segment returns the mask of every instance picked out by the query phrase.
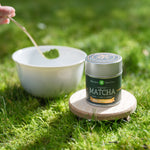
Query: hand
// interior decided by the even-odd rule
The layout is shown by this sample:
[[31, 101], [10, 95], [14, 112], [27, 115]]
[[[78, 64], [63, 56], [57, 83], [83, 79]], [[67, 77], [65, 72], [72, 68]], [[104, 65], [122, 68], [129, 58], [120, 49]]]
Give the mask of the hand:
[[8, 15], [10, 17], [14, 17], [15, 15], [15, 9], [13, 7], [7, 6], [1, 6], [0, 4], [0, 24], [9, 24], [10, 21], [8, 17], [7, 19]]

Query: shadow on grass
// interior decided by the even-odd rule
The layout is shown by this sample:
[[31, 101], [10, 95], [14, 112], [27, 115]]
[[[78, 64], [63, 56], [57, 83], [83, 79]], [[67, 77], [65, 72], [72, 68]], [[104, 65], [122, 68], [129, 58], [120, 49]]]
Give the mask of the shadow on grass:
[[[88, 132], [90, 133], [95, 132], [98, 134], [104, 130], [105, 134], [112, 132], [116, 132], [119, 128], [126, 124], [124, 120], [112, 121], [98, 121], [82, 119], [77, 117], [70, 112], [68, 106], [68, 100], [63, 109], [59, 104], [63, 101], [63, 97], [55, 99], [43, 99], [34, 97], [29, 94], [25, 92], [23, 88], [19, 86], [15, 86], [13, 87], [7, 87], [4, 91], [0, 91], [1, 99], [1, 111], [5, 113], [5, 117], [4, 115], [1, 116], [5, 127], [4, 127], [8, 134], [11, 141], [16, 140], [25, 140], [17, 146], [17, 149], [43, 149], [41, 148], [48, 149], [58, 149], [71, 147], [71, 146], [78, 138], [82, 133], [85, 137]], [[12, 126], [19, 130], [20, 128], [24, 129], [23, 125], [26, 126], [27, 130], [23, 131], [25, 135], [30, 137], [25, 137], [22, 139], [21, 134], [17, 134], [20, 138], [18, 139], [15, 132], [14, 134], [13, 128], [11, 132]], [[35, 125], [37, 125], [40, 127], [31, 127], [34, 129], [29, 132], [34, 116], [37, 116], [45, 122], [43, 124], [37, 121]], [[42, 112], [52, 110], [49, 114], [49, 117], [55, 113], [57, 114], [49, 121], [44, 118], [46, 117], [42, 115]], [[4, 143], [8, 140], [2, 140], [2, 143]], [[33, 133], [36, 131], [37, 133]], [[46, 124], [46, 126], [43, 125]], [[88, 134], [87, 137], [88, 139]], [[37, 128], [37, 132], [36, 129]]]
[[[47, 133], [41, 135], [41, 137], [37, 139], [34, 143], [28, 143], [27, 145], [19, 147], [18, 149], [24, 149], [22, 150], [31, 149], [62, 149], [69, 148], [71, 149], [74, 144], [78, 141], [79, 141], [81, 137], [81, 140], [87, 140], [88, 142], [89, 135], [86, 133], [89, 133], [92, 137], [92, 134], [96, 132], [98, 135], [101, 131], [102, 132], [105, 134], [108, 134], [112, 132], [117, 132], [118, 129], [125, 125], [125, 121], [124, 120], [110, 121], [98, 121], [82, 119], [75, 116], [69, 111], [67, 111], [67, 112], [61, 115], [51, 123], [49, 125], [49, 129], [48, 127]], [[109, 141], [113, 143], [113, 142], [117, 144], [119, 142], [117, 141]], [[94, 129], [92, 129], [93, 127], [94, 125]], [[84, 138], [82, 139], [82, 135]], [[105, 143], [108, 144], [110, 143]]]
[[[9, 86], [5, 89], [4, 90], [0, 90], [0, 103], [1, 111], [3, 110], [5, 114], [2, 114], [6, 116], [7, 114], [8, 119], [12, 120], [16, 124], [21, 124], [21, 123], [26, 121], [26, 119], [27, 116], [30, 115], [32, 116], [32, 114], [36, 113], [38, 108], [45, 109], [45, 107], [54, 103], [57, 101], [58, 103], [61, 99], [59, 96], [57, 99], [53, 98], [41, 98], [33, 96], [25, 91], [20, 84], [19, 85]], [[27, 121], [31, 121], [29, 120], [27, 120]], [[62, 97], [63, 99], [63, 96]]]

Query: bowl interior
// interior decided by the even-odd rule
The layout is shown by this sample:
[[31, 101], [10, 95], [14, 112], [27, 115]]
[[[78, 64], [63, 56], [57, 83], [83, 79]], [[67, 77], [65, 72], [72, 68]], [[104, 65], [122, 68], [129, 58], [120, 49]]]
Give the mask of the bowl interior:
[[49, 50], [54, 48], [58, 49], [59, 53], [59, 57], [54, 59], [50, 59], [44, 58], [41, 55], [35, 47], [30, 47], [19, 50], [13, 53], [12, 57], [14, 61], [20, 64], [27, 65], [27, 66], [42, 67], [63, 67], [68, 66], [75, 65], [79, 63], [81, 63], [85, 60], [86, 54], [86, 53], [78, 49], [69, 47], [61, 46], [39, 46], [42, 52], [49, 51]]

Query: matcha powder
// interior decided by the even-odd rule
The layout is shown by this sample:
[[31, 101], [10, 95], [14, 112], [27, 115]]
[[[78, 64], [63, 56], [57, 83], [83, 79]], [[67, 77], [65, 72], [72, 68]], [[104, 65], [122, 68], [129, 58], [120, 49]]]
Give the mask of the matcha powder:
[[43, 52], [43, 54], [46, 58], [51, 59], [53, 59], [59, 57], [59, 53], [58, 49], [50, 49], [49, 51]]

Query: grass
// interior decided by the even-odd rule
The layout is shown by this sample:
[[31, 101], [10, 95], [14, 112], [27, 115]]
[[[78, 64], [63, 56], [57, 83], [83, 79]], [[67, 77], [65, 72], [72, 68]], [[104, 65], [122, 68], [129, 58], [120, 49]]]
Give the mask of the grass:
[[2, 0], [1, 5], [10, 5], [16, 8], [16, 20], [26, 27], [39, 45], [62, 45], [74, 47], [82, 49], [88, 54], [99, 52], [111, 52], [119, 54], [123, 57], [124, 69], [122, 83], [122, 88], [134, 94], [138, 103], [136, 111], [131, 116], [131, 120], [128, 122], [124, 119], [112, 121], [99, 121], [80, 119], [70, 112], [68, 105], [69, 97], [77, 90], [85, 88], [85, 77], [84, 75], [77, 89], [71, 93], [62, 96], [56, 99], [45, 99], [37, 98], [25, 92], [21, 86], [17, 76], [15, 64], [11, 58], [12, 53], [16, 50], [33, 45], [26, 36], [15, 24], [3, 25], [0, 26], [0, 111], [0, 149], [22, 150], [31, 149], [37, 149], [41, 150], [50, 149], [125, 149], [150, 149], [150, 96], [150, 35], [150, 21], [149, 17], [150, 11], [149, 7], [150, 1], [146, 0], [114, 0], [97, 0], [93, 1], [89, 0], [77, 0], [73, 1], [65, 0], [47, 0], [43, 1], [39, 0], [33, 1], [29, 0], [23, 1], [24, 0], [8, 1]]

